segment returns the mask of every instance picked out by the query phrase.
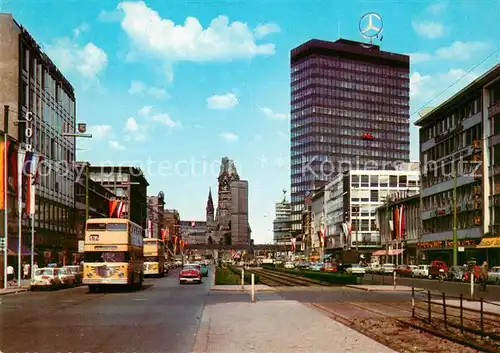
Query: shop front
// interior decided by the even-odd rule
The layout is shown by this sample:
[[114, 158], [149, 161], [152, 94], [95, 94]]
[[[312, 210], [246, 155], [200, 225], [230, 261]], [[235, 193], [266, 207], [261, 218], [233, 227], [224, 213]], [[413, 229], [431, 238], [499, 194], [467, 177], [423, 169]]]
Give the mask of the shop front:
[[78, 253], [77, 240], [75, 234], [68, 234], [44, 230], [37, 230], [35, 237], [35, 251], [39, 254], [37, 263], [39, 267], [44, 267], [50, 264], [55, 263], [59, 266], [78, 264]]
[[[438, 241], [420, 242], [416, 244], [419, 264], [429, 264], [435, 260], [445, 261], [449, 265], [453, 264], [453, 240], [444, 240], [442, 241]], [[478, 263], [487, 260], [487, 255], [486, 251], [478, 246], [481, 240], [482, 239], [462, 239], [457, 241], [457, 248], [458, 252], [457, 261], [457, 265], [463, 265], [472, 259], [476, 260]]]

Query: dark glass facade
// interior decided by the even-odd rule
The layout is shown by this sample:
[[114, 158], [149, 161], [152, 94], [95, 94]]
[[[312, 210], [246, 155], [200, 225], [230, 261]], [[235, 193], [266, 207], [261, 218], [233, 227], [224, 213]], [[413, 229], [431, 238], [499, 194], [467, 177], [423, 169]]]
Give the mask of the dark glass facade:
[[309, 191], [331, 179], [338, 172], [349, 168], [364, 169], [392, 169], [395, 162], [409, 162], [409, 56], [380, 51], [378, 46], [365, 47], [360, 43], [341, 39], [335, 42], [312, 40], [292, 50], [291, 55], [291, 178], [292, 230], [296, 235], [301, 229], [301, 211], [304, 198]]

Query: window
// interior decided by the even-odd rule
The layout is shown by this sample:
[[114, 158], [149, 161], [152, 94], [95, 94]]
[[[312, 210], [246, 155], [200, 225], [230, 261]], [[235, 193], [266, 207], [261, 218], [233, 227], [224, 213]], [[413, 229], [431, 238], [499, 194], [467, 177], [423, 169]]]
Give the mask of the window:
[[370, 201], [373, 202], [378, 202], [379, 200], [379, 194], [378, 190], [371, 190], [370, 193]]
[[107, 230], [110, 231], [127, 231], [127, 224], [123, 223], [108, 223], [107, 226]]
[[398, 180], [397, 176], [390, 176], [389, 179], [389, 186], [392, 187], [397, 187], [398, 185]]
[[378, 187], [378, 176], [376, 175], [371, 175], [370, 178], [370, 186], [373, 187]]

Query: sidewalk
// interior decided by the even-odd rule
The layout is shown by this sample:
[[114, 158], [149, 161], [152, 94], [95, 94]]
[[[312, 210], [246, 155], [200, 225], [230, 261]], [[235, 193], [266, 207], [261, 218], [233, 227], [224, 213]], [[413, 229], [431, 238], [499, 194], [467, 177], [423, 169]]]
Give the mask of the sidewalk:
[[249, 352], [262, 353], [266, 352], [323, 353], [339, 352], [360, 353], [368, 352], [375, 353], [396, 353], [393, 350], [329, 318], [323, 314], [298, 302], [281, 300], [250, 303], [225, 303], [213, 305], [207, 305], [204, 309], [192, 353], [220, 353]]
[[19, 293], [28, 291], [30, 287], [30, 280], [21, 280], [21, 287], [17, 287], [17, 283], [9, 283], [9, 287], [5, 289], [3, 288], [0, 289], [0, 296], [5, 295]]

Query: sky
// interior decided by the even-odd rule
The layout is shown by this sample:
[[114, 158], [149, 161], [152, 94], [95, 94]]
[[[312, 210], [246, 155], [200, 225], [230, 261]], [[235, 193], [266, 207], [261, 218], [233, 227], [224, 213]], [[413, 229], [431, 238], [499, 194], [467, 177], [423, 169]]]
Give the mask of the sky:
[[[11, 13], [31, 34], [75, 87], [77, 103], [77, 121], [86, 123], [94, 138], [78, 141], [77, 159], [90, 161], [93, 165], [112, 164], [134, 164], [142, 168], [150, 184], [147, 194], [156, 196], [160, 190], [166, 194], [166, 207], [178, 209], [182, 220], [205, 220], [205, 209], [209, 186], [216, 192], [220, 160], [224, 155], [234, 160], [240, 177], [249, 181], [249, 221], [255, 243], [272, 241], [272, 220], [274, 216], [274, 202], [281, 199], [283, 189], [290, 190], [290, 66], [290, 50], [311, 38], [334, 41], [341, 38], [365, 42], [359, 32], [359, 21], [365, 13], [374, 12], [384, 18], [383, 41], [378, 43], [382, 50], [411, 55], [410, 125], [418, 118], [417, 112], [423, 107], [436, 105], [459, 90], [500, 61], [498, 49], [500, 45], [500, 2], [483, 0], [438, 2], [421, 1], [283, 0], [224, 1], [210, 0], [113, 1], [107, 0], [0, 0], [0, 11]], [[411, 160], [418, 160], [418, 130], [411, 126]]]

